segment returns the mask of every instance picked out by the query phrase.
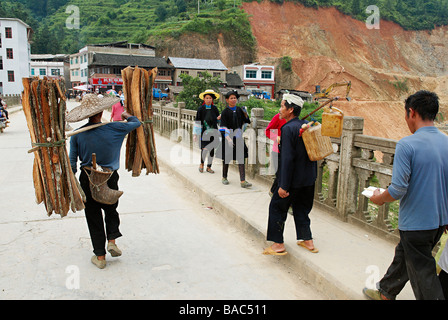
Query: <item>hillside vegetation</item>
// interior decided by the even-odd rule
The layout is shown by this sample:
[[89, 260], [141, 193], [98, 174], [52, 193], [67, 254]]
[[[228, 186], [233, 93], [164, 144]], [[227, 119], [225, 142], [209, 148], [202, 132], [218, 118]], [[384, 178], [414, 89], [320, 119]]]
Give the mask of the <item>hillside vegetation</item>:
[[[176, 38], [186, 34], [197, 33], [210, 36], [224, 33], [228, 39], [233, 39], [246, 49], [251, 48], [255, 52], [256, 43], [249, 22], [249, 17], [241, 8], [242, 2], [253, 2], [246, 0], [199, 0], [199, 14], [197, 0], [100, 0], [96, 1], [86, 0], [1, 0], [0, 5], [0, 17], [17, 17], [29, 24], [34, 30], [32, 53], [74, 53], [87, 44], [127, 40], [131, 42], [146, 43], [148, 39], [165, 37]], [[297, 2], [313, 8], [334, 6], [340, 11], [359, 20], [365, 20], [370, 15], [364, 10], [370, 5], [377, 5], [382, 19], [393, 21], [410, 30], [433, 29], [435, 25], [448, 25], [448, 0], [350, 0], [346, 1], [330, 0], [263, 0], [276, 3]], [[66, 27], [66, 21], [73, 12], [65, 10], [70, 4], [79, 7], [80, 29], [70, 29]]]
[[[152, 36], [164, 36], [177, 37], [183, 34], [193, 32], [210, 35], [220, 32], [230, 33], [241, 41], [241, 45], [256, 47], [247, 15], [234, 4], [239, 5], [241, 1], [228, 0], [200, 1], [200, 10], [198, 14], [197, 0], [101, 0], [97, 1], [85, 0], [2, 0], [0, 7], [0, 16], [17, 17], [29, 24], [34, 30], [32, 53], [74, 53], [87, 44], [112, 42], [125, 40], [136, 43], [146, 43], [148, 38]], [[66, 11], [69, 5], [79, 7], [79, 29], [67, 28], [66, 22], [73, 12]]]

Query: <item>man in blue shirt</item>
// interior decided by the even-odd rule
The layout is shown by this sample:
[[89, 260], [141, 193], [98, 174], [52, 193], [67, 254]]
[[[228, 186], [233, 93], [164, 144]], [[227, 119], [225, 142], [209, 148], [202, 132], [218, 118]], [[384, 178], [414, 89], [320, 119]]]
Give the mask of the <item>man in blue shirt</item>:
[[448, 136], [438, 130], [434, 125], [434, 121], [439, 109], [438, 97], [434, 92], [420, 91], [407, 98], [405, 105], [405, 119], [412, 135], [404, 138], [399, 141], [396, 147], [391, 185], [382, 193], [376, 190], [370, 200], [378, 205], [382, 205], [386, 202], [400, 200], [398, 228], [400, 235], [400, 241], [396, 248], [394, 260], [384, 276], [378, 284], [378, 290], [364, 289], [365, 295], [372, 299], [395, 299], [409, 279], [416, 299], [438, 299], [443, 300], [444, 296], [436, 272], [436, 264], [432, 254], [432, 250], [439, 240], [448, 223]]
[[[105, 244], [108, 239], [107, 249], [113, 257], [120, 256], [121, 252], [114, 240], [122, 235], [119, 230], [120, 221], [117, 210], [118, 202], [111, 204], [105, 204], [95, 201], [92, 197], [89, 184], [89, 176], [84, 167], [92, 167], [92, 154], [96, 153], [96, 161], [98, 165], [113, 172], [107, 183], [109, 188], [118, 190], [118, 172], [120, 160], [120, 152], [124, 138], [127, 134], [141, 125], [137, 117], [131, 115], [125, 111], [122, 115], [122, 119], [128, 122], [113, 122], [72, 136], [70, 143], [70, 161], [73, 172], [77, 171], [76, 165], [79, 157], [81, 170], [79, 178], [82, 189], [86, 195], [85, 214], [92, 242], [94, 255], [90, 261], [102, 270], [106, 265], [105, 254], [106, 256]], [[83, 99], [81, 106], [74, 109], [66, 116], [68, 120], [74, 122], [89, 118], [89, 122], [80, 129], [101, 123], [102, 114], [104, 110], [113, 105], [118, 99], [99, 98], [94, 95], [86, 95]], [[102, 210], [104, 210], [105, 217], [103, 222]]]

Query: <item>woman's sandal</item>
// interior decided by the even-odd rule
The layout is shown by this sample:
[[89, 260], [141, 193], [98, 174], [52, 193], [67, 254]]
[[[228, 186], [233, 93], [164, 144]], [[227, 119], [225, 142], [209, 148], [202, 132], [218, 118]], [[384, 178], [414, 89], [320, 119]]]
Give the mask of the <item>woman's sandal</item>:
[[203, 173], [204, 169], [204, 168], [201, 164], [199, 167], [199, 172], [202, 173]]
[[212, 174], [215, 173], [214, 170], [213, 170], [209, 167], [207, 167], [206, 171]]

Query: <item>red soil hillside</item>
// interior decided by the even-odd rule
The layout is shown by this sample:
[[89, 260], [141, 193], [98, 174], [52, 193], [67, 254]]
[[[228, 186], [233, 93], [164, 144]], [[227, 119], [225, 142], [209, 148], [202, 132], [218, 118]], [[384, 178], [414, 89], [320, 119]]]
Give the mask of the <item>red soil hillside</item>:
[[[281, 5], [266, 1], [261, 3], [255, 1], [251, 3], [244, 3], [243, 8], [251, 17], [251, 25], [258, 44], [258, 62], [263, 63], [273, 63], [283, 56], [290, 56], [293, 60], [293, 70], [301, 80], [295, 89], [314, 92], [316, 84], [324, 89], [336, 82], [352, 81], [352, 88], [350, 94], [352, 102], [337, 102], [333, 104], [343, 110], [346, 115], [360, 116], [365, 119], [365, 134], [395, 139], [399, 139], [410, 134], [404, 121], [403, 100], [409, 95], [420, 89], [435, 91], [440, 96], [443, 108], [448, 104], [448, 27], [441, 27], [431, 31], [405, 31], [397, 24], [381, 20], [379, 30], [367, 28], [365, 23], [354, 19], [341, 13], [335, 8], [319, 8], [318, 10], [287, 2]], [[409, 92], [401, 92], [393, 85], [399, 82], [406, 82]], [[345, 96], [345, 87], [339, 87], [331, 92], [332, 96]], [[448, 115], [444, 108], [444, 116]]]

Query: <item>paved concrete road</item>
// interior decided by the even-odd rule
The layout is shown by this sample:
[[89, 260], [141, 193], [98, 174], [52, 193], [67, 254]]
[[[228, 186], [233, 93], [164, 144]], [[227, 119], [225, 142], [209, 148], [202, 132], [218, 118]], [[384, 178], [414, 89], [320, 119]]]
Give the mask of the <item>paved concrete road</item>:
[[[278, 262], [277, 258], [262, 255], [259, 247], [249, 238], [227, 224], [209, 208], [205, 207], [190, 191], [177, 184], [175, 178], [167, 174], [162, 166], [160, 175], [143, 175], [134, 179], [127, 171], [120, 169], [120, 188], [124, 193], [120, 200], [121, 230], [124, 236], [116, 241], [123, 251], [123, 256], [118, 258], [107, 256], [108, 264], [104, 270], [98, 269], [89, 261], [93, 253], [83, 212], [71, 213], [62, 219], [58, 216], [47, 217], [43, 204], [36, 205], [32, 179], [32, 164], [34, 156], [26, 152], [30, 149], [30, 140], [23, 111], [11, 115], [11, 125], [0, 137], [0, 197], [0, 299], [326, 299], [309, 286], [293, 275]], [[122, 160], [122, 169], [124, 156], [123, 147]]]

